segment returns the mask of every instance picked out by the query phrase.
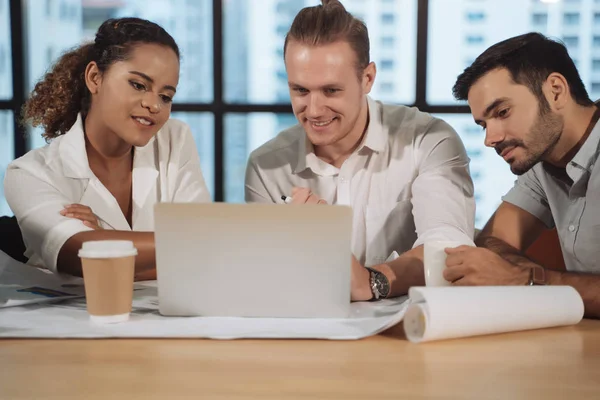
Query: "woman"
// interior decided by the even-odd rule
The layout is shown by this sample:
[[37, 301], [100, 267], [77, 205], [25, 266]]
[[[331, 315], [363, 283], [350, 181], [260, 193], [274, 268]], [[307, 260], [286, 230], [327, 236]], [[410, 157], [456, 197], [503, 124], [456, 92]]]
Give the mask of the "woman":
[[100, 27], [93, 42], [64, 54], [36, 86], [23, 111], [24, 120], [44, 127], [44, 137], [51, 142], [45, 147], [31, 151], [8, 166], [5, 179], [5, 195], [22, 231], [30, 264], [44, 266], [52, 271], [81, 276], [81, 264], [77, 254], [83, 242], [91, 240], [132, 240], [138, 250], [135, 269], [137, 279], [155, 277], [155, 252], [153, 228], [153, 205], [158, 202], [210, 202], [210, 197], [204, 181], [195, 144], [188, 125], [170, 118], [172, 100], [179, 80], [179, 49], [173, 38], [161, 27], [151, 22], [135, 18], [106, 20]]

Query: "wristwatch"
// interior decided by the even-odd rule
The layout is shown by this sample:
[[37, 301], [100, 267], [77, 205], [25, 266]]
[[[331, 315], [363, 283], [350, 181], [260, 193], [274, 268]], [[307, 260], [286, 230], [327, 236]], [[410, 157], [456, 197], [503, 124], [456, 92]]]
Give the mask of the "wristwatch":
[[528, 284], [529, 286], [538, 285], [546, 285], [545, 269], [543, 267], [539, 266], [535, 265], [537, 266], [531, 267], [530, 271]]
[[370, 274], [370, 285], [371, 291], [373, 296], [370, 301], [375, 301], [380, 300], [386, 298], [389, 294], [390, 290], [390, 286], [388, 278], [381, 272], [370, 267], [366, 267]]

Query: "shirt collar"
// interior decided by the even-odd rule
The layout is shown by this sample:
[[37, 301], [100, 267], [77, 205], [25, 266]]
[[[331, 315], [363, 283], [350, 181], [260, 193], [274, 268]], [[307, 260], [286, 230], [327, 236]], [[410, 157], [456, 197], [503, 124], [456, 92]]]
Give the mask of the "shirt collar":
[[299, 127], [302, 134], [298, 142], [297, 162], [293, 172], [297, 174], [303, 171], [308, 168], [307, 163], [307, 158], [310, 154], [314, 154], [314, 149], [305, 132], [299, 124]]
[[[59, 145], [59, 152], [63, 167], [63, 172], [65, 177], [80, 179], [92, 179], [94, 175], [89, 166], [89, 161], [87, 156], [82, 116], [79, 113], [77, 119], [74, 124], [61, 138]], [[156, 137], [155, 135], [144, 147], [135, 147], [133, 169], [140, 169], [149, 170], [151, 175], [156, 175], [157, 172], [154, 161], [154, 156], [153, 143]]]
[[[590, 172], [597, 158], [599, 152], [600, 136], [600, 121], [597, 121], [590, 132], [588, 137], [570, 162], [580, 168]], [[596, 103], [596, 107], [600, 107], [600, 103]]]
[[[355, 152], [361, 152], [365, 147], [375, 152], [380, 152], [385, 150], [387, 143], [387, 128], [383, 126], [382, 120], [381, 103], [375, 101], [368, 95], [367, 99], [369, 118], [369, 124], [363, 142]], [[298, 144], [298, 150], [296, 166], [293, 173], [297, 174], [308, 168], [313, 169], [318, 159], [314, 153], [314, 148], [312, 144], [309, 140], [304, 130], [302, 128], [302, 136]]]
[[94, 176], [90, 168], [85, 147], [85, 141], [83, 125], [81, 114], [79, 114], [75, 123], [63, 136], [59, 144], [59, 152], [63, 167], [64, 177], [80, 179], [91, 178]]
[[382, 120], [382, 106], [380, 102], [377, 102], [367, 96], [369, 115], [369, 124], [363, 142], [356, 151], [360, 151], [365, 147], [375, 152], [381, 152], [385, 150], [388, 142], [388, 136], [387, 127], [384, 126]]

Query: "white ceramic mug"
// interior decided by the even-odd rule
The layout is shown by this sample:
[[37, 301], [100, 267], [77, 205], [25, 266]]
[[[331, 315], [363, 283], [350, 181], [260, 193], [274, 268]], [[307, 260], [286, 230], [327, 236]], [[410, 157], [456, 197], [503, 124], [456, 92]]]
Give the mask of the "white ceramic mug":
[[472, 246], [474, 244], [458, 241], [432, 241], [424, 243], [424, 269], [426, 286], [450, 286], [451, 282], [446, 281], [443, 276], [443, 272], [446, 267], [446, 256], [445, 249], [458, 247], [462, 245], [468, 245]]

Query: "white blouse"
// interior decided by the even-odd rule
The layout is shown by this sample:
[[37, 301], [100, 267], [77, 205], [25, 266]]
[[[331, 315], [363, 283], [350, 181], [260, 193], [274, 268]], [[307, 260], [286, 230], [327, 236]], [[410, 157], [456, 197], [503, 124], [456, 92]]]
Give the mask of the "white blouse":
[[99, 220], [102, 228], [125, 231], [154, 231], [154, 204], [161, 202], [210, 202], [211, 198], [202, 175], [198, 153], [189, 125], [171, 118], [145, 147], [135, 147], [132, 176], [132, 227], [130, 227], [115, 198], [94, 174], [90, 168], [85, 147], [85, 141], [81, 115], [75, 123], [67, 133], [56, 138], [45, 147], [33, 150], [11, 163], [7, 169], [4, 182], [6, 198], [19, 223], [26, 247], [25, 255], [29, 258], [29, 264], [45, 267], [55, 272], [59, 251], [68, 239], [79, 232], [92, 230], [79, 220], [63, 216], [59, 213], [66, 205], [76, 203], [89, 206]]

